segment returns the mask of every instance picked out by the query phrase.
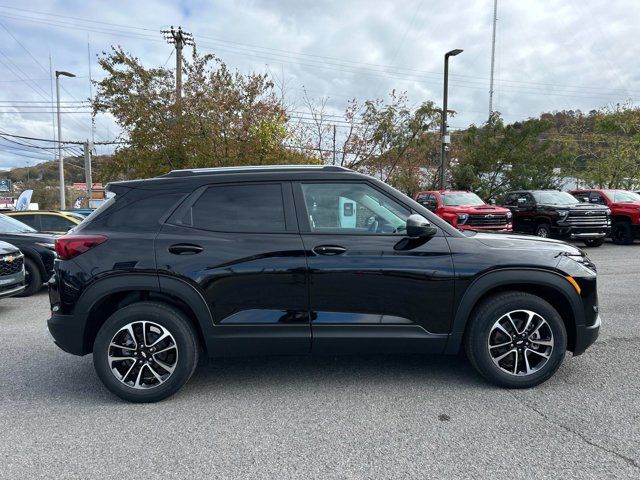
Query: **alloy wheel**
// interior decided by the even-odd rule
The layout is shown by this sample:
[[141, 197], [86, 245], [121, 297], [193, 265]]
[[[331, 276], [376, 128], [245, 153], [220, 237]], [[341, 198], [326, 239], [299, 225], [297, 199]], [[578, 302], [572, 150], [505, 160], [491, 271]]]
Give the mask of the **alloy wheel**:
[[550, 359], [554, 346], [553, 332], [545, 319], [537, 313], [529, 310], [515, 310], [501, 316], [494, 324], [489, 334], [488, 343], [489, 352], [494, 364], [504, 372], [511, 375], [524, 376], [533, 374], [545, 366]]
[[155, 323], [146, 321], [136, 321], [123, 326], [112, 338], [108, 350], [108, 365], [113, 374], [119, 381], [128, 386], [137, 389], [147, 389], [156, 387], [167, 381], [173, 373], [177, 365], [178, 357], [178, 350], [176, 342], [172, 334], [165, 328]]

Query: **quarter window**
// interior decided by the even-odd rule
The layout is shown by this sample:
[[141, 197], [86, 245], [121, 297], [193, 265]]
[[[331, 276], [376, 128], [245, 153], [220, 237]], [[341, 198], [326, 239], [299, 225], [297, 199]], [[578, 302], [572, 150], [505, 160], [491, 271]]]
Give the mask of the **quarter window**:
[[312, 232], [322, 233], [326, 232], [376, 234], [400, 233], [406, 230], [406, 219], [411, 214], [409, 210], [378, 191], [367, 184], [349, 183], [319, 183], [315, 184], [305, 183], [302, 188], [306, 208], [310, 226]]
[[255, 184], [251, 185], [225, 185], [209, 187], [188, 211], [182, 223], [197, 228], [214, 231], [227, 232], [239, 232], [270, 233], [285, 232], [286, 228], [282, 189], [280, 184]]

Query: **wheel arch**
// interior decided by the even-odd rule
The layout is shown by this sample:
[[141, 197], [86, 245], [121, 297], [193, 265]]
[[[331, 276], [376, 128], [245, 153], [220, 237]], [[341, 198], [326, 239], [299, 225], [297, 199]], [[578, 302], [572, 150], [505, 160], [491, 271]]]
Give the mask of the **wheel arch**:
[[28, 248], [19, 248], [25, 257], [29, 259], [35, 263], [42, 277], [43, 281], [49, 280], [48, 278], [45, 265], [39, 253], [34, 249], [26, 247]]
[[535, 269], [505, 269], [487, 273], [474, 280], [465, 291], [456, 311], [445, 353], [455, 354], [459, 351], [469, 318], [476, 307], [485, 299], [502, 292], [511, 291], [521, 291], [533, 294], [549, 302], [559, 313], [564, 321], [567, 332], [568, 348], [572, 352], [576, 344], [576, 335], [579, 326], [585, 323], [582, 301], [573, 287], [561, 274], [551, 271]]
[[181, 311], [191, 322], [198, 336], [199, 342], [206, 351], [209, 329], [213, 327], [212, 317], [204, 299], [196, 287], [183, 280], [171, 277], [165, 278], [152, 274], [118, 274], [98, 280], [87, 289], [80, 298], [75, 309], [80, 317], [79, 321], [84, 327], [82, 338], [82, 354], [92, 353], [93, 343], [99, 330], [106, 320], [116, 311], [128, 305], [143, 301], [153, 301], [166, 304]]

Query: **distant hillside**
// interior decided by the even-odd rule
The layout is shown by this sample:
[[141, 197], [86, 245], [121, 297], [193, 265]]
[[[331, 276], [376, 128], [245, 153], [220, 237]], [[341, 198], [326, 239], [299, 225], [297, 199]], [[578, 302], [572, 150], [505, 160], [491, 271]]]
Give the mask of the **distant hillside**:
[[[0, 171], [0, 178], [10, 178], [17, 188], [24, 183], [29, 183], [32, 181], [44, 182], [46, 184], [58, 184], [58, 160], [45, 161], [29, 167], [20, 167], [5, 171]], [[67, 184], [85, 181], [84, 160], [82, 157], [66, 157], [64, 161], [65, 171], [65, 180]], [[95, 177], [101, 166], [111, 158], [110, 156], [97, 156], [92, 158], [92, 169], [95, 181], [97, 180]]]

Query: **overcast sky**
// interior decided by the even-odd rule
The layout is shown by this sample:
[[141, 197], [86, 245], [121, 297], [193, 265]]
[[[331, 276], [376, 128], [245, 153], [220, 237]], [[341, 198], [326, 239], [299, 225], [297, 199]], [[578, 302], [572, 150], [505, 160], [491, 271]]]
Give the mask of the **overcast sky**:
[[[443, 53], [457, 47], [465, 51], [450, 61], [449, 108], [459, 112], [449, 125], [459, 128], [487, 120], [493, 0], [406, 0], [402, 2], [363, 0], [322, 1], [288, 0], [252, 1], [83, 1], [34, 0], [14, 2], [0, 1], [0, 132], [42, 138], [53, 138], [51, 105], [33, 102], [50, 102], [49, 57], [54, 69], [74, 72], [78, 78], [62, 78], [63, 140], [84, 140], [91, 137], [91, 115], [71, 112], [88, 109], [77, 103], [90, 97], [88, 43], [91, 51], [91, 73], [94, 80], [102, 77], [94, 55], [117, 43], [138, 57], [148, 66], [175, 65], [171, 46], [164, 41], [158, 30], [176, 24], [192, 32], [200, 51], [217, 53], [228, 65], [243, 72], [268, 71], [286, 84], [287, 102], [300, 105], [303, 86], [315, 99], [326, 97], [333, 113], [343, 112], [347, 100], [354, 97], [361, 100], [384, 96], [393, 89], [406, 91], [412, 106], [429, 99], [441, 104]], [[639, 97], [637, 39], [640, 35], [640, 3], [636, 0], [601, 1], [597, 0], [498, 0], [494, 107], [508, 122], [538, 115], [542, 112], [567, 109], [587, 110]], [[29, 148], [0, 139], [0, 169], [54, 158], [55, 151]], [[119, 129], [108, 117], [97, 118], [95, 138], [100, 141], [113, 140]]]

